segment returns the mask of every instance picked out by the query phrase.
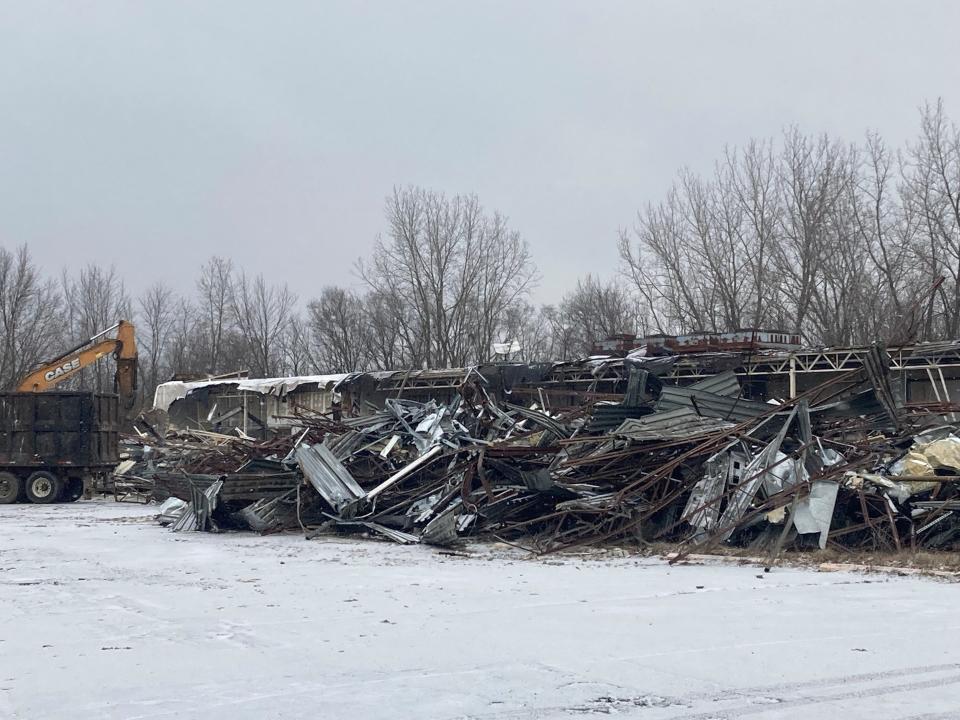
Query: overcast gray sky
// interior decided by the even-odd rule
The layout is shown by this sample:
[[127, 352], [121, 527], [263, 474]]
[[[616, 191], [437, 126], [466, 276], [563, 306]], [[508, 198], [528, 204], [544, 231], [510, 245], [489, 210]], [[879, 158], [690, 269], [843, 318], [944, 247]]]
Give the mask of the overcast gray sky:
[[960, 118], [959, 2], [789, 2], [517, 2], [294, 2], [185, 1], [105, 2], [19, 0], [0, 4], [0, 246], [27, 245], [50, 272], [91, 262], [114, 263], [135, 291], [158, 278], [189, 292], [197, 266], [213, 253], [232, 257], [238, 265], [286, 281], [304, 299], [326, 284], [354, 282], [352, 264], [384, 229], [383, 200], [394, 185], [416, 184], [450, 193], [476, 193], [487, 208], [501, 210], [529, 242], [543, 278], [535, 299], [555, 301], [583, 272], [615, 273], [617, 228], [632, 224], [637, 208], [662, 196], [680, 165], [708, 170], [725, 144], [778, 135], [790, 123], [856, 140], [873, 128], [897, 145], [916, 134], [919, 105], [942, 95], [949, 115]]

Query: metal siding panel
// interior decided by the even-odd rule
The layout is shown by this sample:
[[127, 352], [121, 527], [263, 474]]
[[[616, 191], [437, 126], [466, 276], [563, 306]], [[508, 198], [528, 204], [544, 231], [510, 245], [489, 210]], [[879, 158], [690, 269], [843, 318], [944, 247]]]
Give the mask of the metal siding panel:
[[671, 410], [686, 407], [691, 408], [699, 414], [738, 422], [759, 416], [769, 411], [772, 406], [743, 399], [738, 397], [732, 398], [696, 390], [692, 388], [665, 387], [657, 404], [658, 411]]
[[328, 448], [322, 445], [313, 445], [301, 444], [295, 451], [297, 461], [306, 477], [331, 507], [338, 511], [365, 496], [365, 492], [357, 483], [350, 473]]
[[727, 397], [738, 397], [741, 392], [741, 385], [735, 373], [731, 369], [702, 380], [689, 386], [689, 389], [693, 389]]

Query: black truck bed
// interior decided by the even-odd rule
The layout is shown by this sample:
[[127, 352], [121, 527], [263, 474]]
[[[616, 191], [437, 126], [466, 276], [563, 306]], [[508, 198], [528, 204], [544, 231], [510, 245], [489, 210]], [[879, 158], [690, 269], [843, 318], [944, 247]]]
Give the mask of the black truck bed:
[[119, 461], [119, 438], [120, 422], [119, 399], [117, 395], [85, 392], [40, 392], [36, 393], [0, 393], [0, 468], [58, 468], [62, 471], [72, 468], [82, 468], [89, 471], [103, 471], [113, 468]]

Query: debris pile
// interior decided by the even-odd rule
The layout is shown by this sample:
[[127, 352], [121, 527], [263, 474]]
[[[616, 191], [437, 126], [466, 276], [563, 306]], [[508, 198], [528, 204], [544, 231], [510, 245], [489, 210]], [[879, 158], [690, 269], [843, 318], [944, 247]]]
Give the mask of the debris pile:
[[729, 370], [684, 387], [666, 384], [656, 376], [656, 366], [634, 368], [620, 402], [598, 401], [558, 413], [541, 406], [493, 402], [477, 374], [465, 381], [458, 398], [450, 404], [391, 399], [371, 415], [337, 418], [303, 412], [300, 433], [264, 442], [213, 433], [181, 432], [133, 439], [122, 476], [148, 483], [163, 505], [160, 520], [176, 530], [250, 529], [261, 533], [300, 528], [309, 538], [326, 533], [366, 533], [402, 543], [452, 544], [466, 538], [493, 538], [542, 553], [586, 544], [670, 542], [683, 554], [726, 543], [772, 554], [791, 548], [902, 549], [954, 549], [960, 546], [960, 408], [942, 402], [904, 405], [890, 389], [888, 355], [877, 346], [862, 369], [847, 372], [798, 397], [775, 404], [745, 399], [737, 376]]

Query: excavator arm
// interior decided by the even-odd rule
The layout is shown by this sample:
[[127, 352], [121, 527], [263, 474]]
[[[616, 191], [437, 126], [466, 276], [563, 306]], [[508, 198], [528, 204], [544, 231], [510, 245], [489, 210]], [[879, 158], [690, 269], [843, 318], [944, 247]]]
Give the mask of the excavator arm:
[[[135, 405], [137, 384], [137, 352], [133, 325], [127, 321], [121, 320], [113, 327], [106, 330], [35, 370], [21, 380], [16, 389], [20, 392], [40, 392], [49, 390], [71, 377], [82, 369], [95, 363], [106, 355], [113, 354], [116, 360], [115, 391], [120, 395], [121, 403], [127, 411]], [[100, 338], [116, 329], [116, 338], [100, 339]]]

